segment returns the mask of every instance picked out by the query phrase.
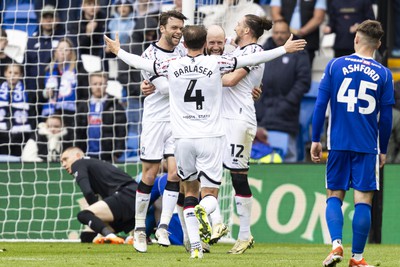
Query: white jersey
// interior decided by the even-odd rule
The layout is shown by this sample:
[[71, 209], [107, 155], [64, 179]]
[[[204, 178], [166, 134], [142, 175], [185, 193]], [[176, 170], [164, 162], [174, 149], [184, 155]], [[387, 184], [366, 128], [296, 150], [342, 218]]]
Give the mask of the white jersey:
[[200, 55], [196, 57], [187, 56], [174, 60], [155, 61], [155, 70], [158, 75], [168, 76], [169, 84], [169, 92], [171, 115], [171, 121], [172, 133], [174, 138], [194, 138], [215, 137], [224, 135], [223, 125], [221, 119], [222, 91], [222, 85], [221, 74], [234, 70], [236, 66], [236, 58], [233, 57]]
[[[260, 86], [264, 72], [264, 64], [260, 64], [260, 65], [245, 67], [248, 73], [236, 86], [224, 88], [223, 93], [222, 116], [226, 118], [241, 120], [246, 121], [255, 125], [257, 124], [254, 103], [252, 96], [252, 91], [254, 87]], [[232, 52], [230, 56], [238, 57], [263, 51], [263, 48], [257, 44], [249, 44]]]
[[[156, 91], [152, 94], [147, 96], [144, 101], [143, 121], [150, 121], [154, 122], [159, 121], [170, 121], [170, 117], [169, 100], [168, 94], [166, 95], [159, 92], [156, 87]], [[173, 51], [169, 51], [161, 48], [156, 45], [156, 43], [153, 43], [143, 52], [142, 57], [147, 59], [154, 60], [161, 60], [169, 58], [175, 58], [186, 55], [187, 52], [183, 45], [178, 45]], [[145, 80], [151, 81], [154, 77], [154, 75], [144, 71], [141, 71], [142, 75]]]

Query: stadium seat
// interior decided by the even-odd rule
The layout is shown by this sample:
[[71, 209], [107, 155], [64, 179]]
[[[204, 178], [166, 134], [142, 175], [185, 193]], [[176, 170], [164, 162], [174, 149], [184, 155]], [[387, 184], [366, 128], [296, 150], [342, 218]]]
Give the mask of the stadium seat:
[[299, 119], [300, 127], [297, 143], [298, 157], [298, 161], [304, 161], [305, 157], [305, 151], [307, 143], [311, 142], [311, 129], [310, 129], [312, 122], [312, 117], [314, 109], [316, 99], [318, 94], [319, 82], [313, 80], [311, 86], [309, 93], [305, 94], [301, 102], [300, 113]]
[[118, 99], [121, 99], [123, 94], [123, 87], [119, 81], [115, 80], [108, 80], [107, 85], [106, 91], [108, 94], [113, 96]]
[[24, 57], [27, 46], [28, 36], [27, 32], [19, 30], [8, 29], [6, 30], [8, 43], [4, 51], [5, 54], [17, 62], [21, 64], [24, 60]]
[[289, 138], [289, 134], [284, 132], [276, 131], [268, 131], [268, 138], [267, 140], [270, 145], [273, 149], [275, 151], [280, 155], [282, 159], [284, 159], [286, 155], [288, 148]]
[[101, 71], [101, 58], [98, 56], [91, 55], [87, 54], [82, 54], [81, 57], [83, 66], [86, 71], [86, 72], [90, 73], [94, 72]]
[[333, 46], [335, 41], [336, 35], [335, 33], [330, 33], [332, 34], [325, 34], [322, 38], [320, 51], [322, 55], [326, 56], [324, 57], [332, 58], [334, 57], [334, 53]]
[[2, 27], [5, 29], [11, 29], [25, 31], [30, 37], [35, 32], [38, 26], [37, 16], [36, 15], [33, 4], [24, 3], [20, 3], [20, 4], [9, 6], [6, 9], [3, 14], [3, 18]]
[[128, 132], [127, 140], [126, 145], [126, 151], [119, 157], [117, 161], [120, 162], [136, 162], [140, 161], [139, 154], [138, 156], [139, 142], [139, 137], [136, 133], [130, 132]]

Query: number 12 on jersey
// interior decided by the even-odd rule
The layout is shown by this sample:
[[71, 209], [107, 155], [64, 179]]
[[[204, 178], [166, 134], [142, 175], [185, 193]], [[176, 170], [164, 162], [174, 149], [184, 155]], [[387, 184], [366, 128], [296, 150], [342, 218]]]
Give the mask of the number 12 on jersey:
[[[194, 90], [197, 80], [190, 80], [184, 96], [184, 102], [195, 102], [196, 104], [196, 109], [198, 110], [202, 110], [203, 108], [203, 103], [205, 99], [202, 93], [201, 89], [198, 89]], [[195, 91], [195, 95], [193, 97], [192, 95], [193, 91]]]

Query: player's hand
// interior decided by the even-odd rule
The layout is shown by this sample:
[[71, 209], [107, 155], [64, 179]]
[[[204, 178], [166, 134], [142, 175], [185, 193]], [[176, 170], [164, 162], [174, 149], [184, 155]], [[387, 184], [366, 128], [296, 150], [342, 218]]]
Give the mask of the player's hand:
[[386, 154], [379, 154], [379, 167], [382, 168], [386, 162]]
[[310, 150], [311, 160], [315, 163], [319, 163], [321, 161], [322, 155], [322, 144], [319, 142], [312, 142], [311, 148]]
[[107, 46], [106, 49], [113, 53], [113, 54], [117, 55], [120, 49], [120, 44], [118, 31], [116, 34], [115, 40], [113, 40], [105, 35], [104, 34], [104, 39]]
[[252, 93], [252, 97], [254, 101], [256, 101], [260, 99], [262, 92], [262, 91], [261, 87], [255, 87], [254, 89], [253, 87]]
[[140, 88], [141, 90], [143, 95], [146, 96], [147, 96], [155, 92], [155, 86], [147, 80], [145, 80], [141, 83]]
[[257, 127], [257, 129], [255, 139], [256, 140], [263, 143], [268, 144], [268, 132], [265, 128], [259, 127]]
[[304, 50], [305, 47], [307, 43], [304, 39], [293, 40], [293, 34], [291, 34], [289, 38], [284, 45], [285, 51], [286, 49], [286, 53], [293, 53], [299, 51]]

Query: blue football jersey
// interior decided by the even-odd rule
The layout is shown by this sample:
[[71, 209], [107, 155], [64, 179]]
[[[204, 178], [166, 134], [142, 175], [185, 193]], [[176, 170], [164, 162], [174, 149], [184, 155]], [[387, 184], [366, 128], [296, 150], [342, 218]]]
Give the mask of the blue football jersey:
[[378, 144], [378, 130], [379, 112], [381, 106], [394, 104], [394, 100], [393, 79], [390, 70], [371, 58], [362, 57], [356, 54], [352, 55], [336, 58], [329, 62], [322, 77], [319, 89], [328, 92], [330, 97], [330, 108], [329, 124], [327, 134], [327, 145], [329, 150], [342, 150], [359, 152], [364, 153], [379, 153]]

